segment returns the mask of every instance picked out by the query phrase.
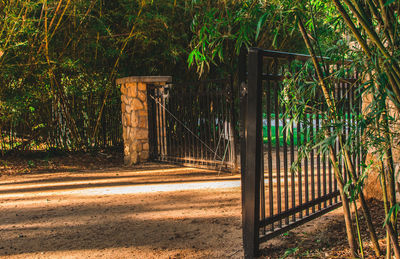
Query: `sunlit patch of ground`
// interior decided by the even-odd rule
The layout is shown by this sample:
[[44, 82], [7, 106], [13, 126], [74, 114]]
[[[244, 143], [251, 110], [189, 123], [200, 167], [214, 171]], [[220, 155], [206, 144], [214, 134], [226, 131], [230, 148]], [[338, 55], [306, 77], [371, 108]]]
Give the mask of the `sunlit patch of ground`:
[[225, 173], [194, 169], [180, 168], [157, 170], [145, 168], [137, 171], [132, 170], [74, 173], [42, 174], [3, 178], [0, 182], [0, 241], [0, 256], [14, 258], [209, 258], [240, 257], [244, 254], [241, 249], [241, 218], [239, 176]]

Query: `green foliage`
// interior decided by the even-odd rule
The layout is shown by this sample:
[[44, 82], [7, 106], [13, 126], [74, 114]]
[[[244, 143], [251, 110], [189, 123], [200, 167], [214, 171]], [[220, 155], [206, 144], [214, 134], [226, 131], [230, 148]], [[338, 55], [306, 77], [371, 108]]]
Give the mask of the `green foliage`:
[[[329, 61], [343, 61], [347, 59], [352, 59], [353, 63], [345, 69], [327, 68], [328, 61], [314, 59], [314, 68], [319, 71], [316, 81], [323, 91], [326, 104], [330, 107], [324, 120], [326, 141], [320, 140], [320, 146], [334, 147], [338, 149], [335, 153], [331, 152], [334, 167], [336, 161], [346, 161], [346, 168], [337, 170], [340, 175], [336, 177], [339, 183], [346, 174], [348, 181], [342, 185], [342, 191], [346, 196], [341, 198], [348, 200], [347, 207], [353, 202], [359, 245], [360, 256], [364, 258], [363, 245], [355, 202], [360, 199], [365, 218], [370, 221], [367, 225], [373, 243], [376, 256], [380, 256], [379, 246], [368, 212], [368, 207], [362, 197], [362, 189], [366, 178], [371, 168], [365, 166], [365, 161], [361, 161], [362, 171], [359, 175], [352, 174], [354, 166], [357, 162], [352, 159], [351, 154], [368, 153], [377, 159], [375, 168], [379, 168], [382, 185], [388, 235], [387, 244], [392, 238], [393, 250], [396, 256], [400, 258], [400, 248], [393, 236], [396, 231], [396, 204], [394, 176], [393, 146], [398, 145], [395, 141], [399, 136], [397, 120], [398, 115], [392, 111], [394, 107], [400, 112], [400, 84], [399, 80], [400, 70], [398, 62], [399, 52], [397, 43], [399, 38], [398, 28], [400, 24], [398, 19], [399, 5], [397, 1], [372, 1], [344, 0], [324, 1], [294, 1], [294, 10], [310, 55], [329, 56]], [[351, 71], [357, 71], [359, 82], [355, 82], [352, 86], [359, 100], [365, 100], [362, 111], [352, 111], [352, 125], [341, 123], [344, 113], [339, 108], [341, 104], [341, 97], [335, 94], [335, 87], [332, 87], [332, 79], [341, 78], [345, 75], [355, 73]], [[355, 239], [349, 238], [352, 255], [357, 256]], [[303, 91], [295, 97], [311, 99], [310, 91]], [[296, 101], [293, 97], [294, 88], [291, 97], [297, 103], [291, 103], [304, 109], [306, 101]], [[320, 11], [326, 13], [328, 23], [323, 22], [319, 16]], [[349, 213], [345, 213], [346, 222], [351, 224], [352, 220]], [[330, 139], [339, 139], [339, 146], [335, 147]], [[348, 237], [354, 234], [352, 228], [347, 228]], [[357, 139], [362, 137], [362, 141], [353, 141]], [[391, 253], [389, 245], [387, 254]], [[331, 35], [334, 31], [338, 36]], [[340, 133], [347, 129], [346, 134]], [[367, 158], [363, 155], [362, 160]], [[327, 38], [326, 33], [331, 36]]]
[[[120, 0], [115, 1], [93, 0], [89, 1], [33, 0], [9, 0], [0, 2], [0, 105], [0, 135], [14, 128], [24, 132], [25, 136], [14, 136], [27, 140], [41, 132], [55, 127], [58, 122], [54, 110], [60, 109], [68, 120], [64, 126], [73, 140], [72, 146], [90, 145], [94, 140], [91, 136], [99, 133], [95, 130], [102, 102], [92, 103], [98, 99], [113, 99], [107, 102], [118, 103], [118, 90], [115, 84], [115, 78], [133, 75], [173, 75], [175, 80], [186, 79], [193, 75], [185, 69], [189, 43], [191, 39], [190, 25], [192, 20], [192, 14], [186, 1]], [[80, 115], [76, 110], [77, 104], [86, 102]], [[85, 118], [90, 121], [82, 125], [79, 118]], [[89, 136], [89, 140], [80, 140], [82, 134]], [[46, 141], [46, 136], [40, 133], [42, 141]], [[89, 133], [83, 133], [81, 127]]]
[[34, 168], [36, 166], [34, 161], [30, 160], [29, 159], [27, 163], [29, 168]]
[[[285, 1], [273, 1], [265, 3], [252, 0], [207, 1], [161, 0], [118, 0], [114, 1], [94, 0], [87, 1], [35, 0], [9, 0], [0, 2], [0, 51], [0, 131], [8, 131], [12, 127], [24, 128], [28, 138], [53, 127], [58, 123], [52, 113], [58, 109], [67, 117], [64, 127], [72, 139], [71, 146], [91, 145], [97, 133], [99, 119], [103, 111], [101, 104], [95, 112], [88, 112], [89, 103], [93, 100], [101, 98], [116, 103], [117, 89], [114, 78], [133, 75], [173, 75], [175, 81], [192, 80], [198, 74], [215, 78], [234, 72], [236, 68], [236, 57], [242, 47], [256, 46], [286, 50], [305, 50], [293, 23], [290, 8]], [[81, 115], [74, 114], [74, 103], [87, 103]], [[84, 134], [79, 123], [80, 117], [91, 118], [91, 122], [85, 124]], [[188, 71], [187, 66], [197, 68]]]
[[287, 6], [278, 1], [268, 1], [264, 2], [251, 0], [240, 1], [236, 0], [225, 1], [219, 0], [212, 3], [205, 1], [192, 1], [192, 12], [195, 13], [191, 29], [194, 35], [191, 42], [191, 52], [188, 58], [189, 67], [196, 67], [197, 71], [199, 75], [221, 68], [230, 72], [234, 71], [236, 63], [236, 58], [242, 48], [258, 46], [263, 48], [295, 51], [304, 50], [304, 47], [291, 19], [291, 15]]
[[392, 216], [393, 215], [397, 218], [398, 213], [400, 209], [400, 204], [398, 203], [397, 203], [393, 206], [392, 206], [387, 214], [384, 222], [384, 226], [390, 222], [390, 219]]
[[297, 247], [293, 248], [291, 248], [287, 249], [282, 257], [279, 258], [281, 259], [287, 258], [294, 255], [298, 252], [299, 248]]

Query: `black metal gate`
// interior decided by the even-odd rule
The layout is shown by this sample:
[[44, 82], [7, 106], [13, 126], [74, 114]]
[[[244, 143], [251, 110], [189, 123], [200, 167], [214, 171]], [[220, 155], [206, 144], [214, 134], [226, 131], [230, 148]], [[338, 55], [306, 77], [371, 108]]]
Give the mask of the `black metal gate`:
[[148, 88], [149, 112], [150, 154], [154, 160], [191, 166], [218, 169], [231, 169], [236, 167], [235, 138], [236, 126], [232, 81], [231, 78], [212, 80], [152, 87]]
[[[341, 206], [338, 188], [327, 154], [320, 152], [314, 148], [309, 151], [308, 155], [297, 164], [295, 171], [290, 169], [300, 153], [298, 148], [302, 142], [313, 140], [313, 134], [322, 126], [320, 115], [316, 113], [306, 113], [300, 122], [294, 123], [284, 116], [285, 108], [280, 101], [280, 94], [283, 88], [285, 76], [292, 74], [294, 61], [304, 66], [310, 57], [305, 55], [263, 50], [253, 48], [249, 50], [247, 61], [247, 85], [242, 83], [242, 113], [244, 117], [244, 130], [245, 142], [241, 145], [242, 167], [243, 232], [244, 249], [246, 258], [253, 258], [258, 254], [259, 244], [332, 210]], [[354, 117], [360, 112], [360, 100], [356, 99], [353, 88], [354, 76], [347, 75], [346, 80], [334, 82], [336, 97], [342, 101], [343, 121], [350, 126], [355, 123]], [[293, 129], [288, 137], [284, 128], [288, 126]], [[360, 165], [360, 155], [355, 155], [356, 160]], [[341, 160], [339, 166], [344, 166]]]

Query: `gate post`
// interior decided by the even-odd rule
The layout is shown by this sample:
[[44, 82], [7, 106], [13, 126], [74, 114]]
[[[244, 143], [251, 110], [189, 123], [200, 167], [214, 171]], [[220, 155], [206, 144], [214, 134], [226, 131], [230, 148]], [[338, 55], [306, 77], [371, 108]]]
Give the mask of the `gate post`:
[[242, 212], [243, 222], [243, 241], [245, 258], [252, 258], [256, 257], [259, 251], [259, 236], [260, 202], [260, 188], [262, 145], [262, 67], [262, 53], [257, 49], [253, 48], [249, 50], [248, 59], [248, 78], [247, 101], [245, 129], [246, 146], [245, 150], [241, 150], [241, 156], [245, 156], [245, 167], [244, 171]]
[[121, 86], [121, 99], [122, 121], [123, 129], [124, 151], [124, 163], [127, 165], [137, 164], [138, 163], [147, 161], [149, 157], [150, 146], [149, 139], [148, 101], [148, 96], [147, 91], [148, 85], [164, 85], [172, 81], [172, 76], [134, 76], [117, 79], [116, 84]]

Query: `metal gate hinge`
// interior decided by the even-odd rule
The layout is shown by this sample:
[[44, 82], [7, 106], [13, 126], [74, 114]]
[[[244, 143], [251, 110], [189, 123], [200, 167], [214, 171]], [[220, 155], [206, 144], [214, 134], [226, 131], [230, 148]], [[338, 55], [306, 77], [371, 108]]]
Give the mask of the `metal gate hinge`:
[[247, 85], [245, 82], [242, 82], [240, 86], [241, 86], [241, 96], [243, 96], [243, 97], [247, 95], [248, 92]]

